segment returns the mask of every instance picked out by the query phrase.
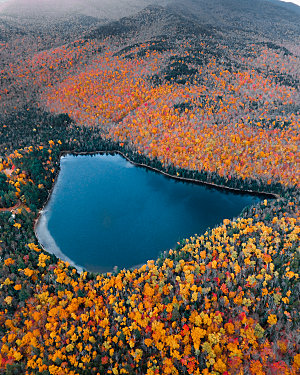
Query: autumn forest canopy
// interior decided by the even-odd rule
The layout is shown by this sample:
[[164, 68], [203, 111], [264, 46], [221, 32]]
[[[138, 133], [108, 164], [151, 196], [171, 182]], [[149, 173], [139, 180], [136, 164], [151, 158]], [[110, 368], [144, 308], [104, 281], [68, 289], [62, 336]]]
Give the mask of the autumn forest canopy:
[[[75, 1], [73, 10], [64, 1], [59, 15], [46, 13], [32, 1], [35, 12], [21, 15], [22, 0], [11, 0], [6, 7], [0, 7], [0, 337], [0, 374], [68, 374], [201, 374], [205, 375], [258, 374], [298, 374], [300, 366], [299, 335], [299, 255], [300, 75], [300, 7], [274, 0], [230, 0], [192, 1], [170, 0], [155, 6], [150, 0], [138, 3], [128, 0], [118, 7], [112, 2], [87, 1], [84, 10]], [[82, 272], [43, 250], [35, 235], [34, 224], [53, 187], [63, 153], [92, 153], [97, 151], [121, 153], [135, 163], [145, 165], [176, 177], [192, 179], [221, 187], [265, 194], [261, 203], [245, 209], [238, 218], [227, 218], [216, 227], [182, 241], [174, 248], [136, 269], [104, 274]]]

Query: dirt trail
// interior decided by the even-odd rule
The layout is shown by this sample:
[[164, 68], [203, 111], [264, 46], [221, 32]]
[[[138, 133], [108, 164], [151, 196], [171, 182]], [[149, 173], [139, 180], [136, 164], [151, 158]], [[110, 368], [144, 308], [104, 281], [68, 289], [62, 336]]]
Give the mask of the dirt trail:
[[12, 207], [6, 208], [0, 208], [0, 212], [6, 212], [10, 211], [11, 212], [19, 208], [20, 208], [20, 207], [22, 203], [21, 201], [18, 201], [18, 203]]

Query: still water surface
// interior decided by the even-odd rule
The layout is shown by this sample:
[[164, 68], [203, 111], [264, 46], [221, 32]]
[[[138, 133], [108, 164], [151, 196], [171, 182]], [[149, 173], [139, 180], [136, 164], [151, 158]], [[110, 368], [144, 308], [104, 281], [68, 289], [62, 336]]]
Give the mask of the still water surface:
[[134, 166], [119, 155], [98, 155], [76, 156], [68, 155], [61, 158], [61, 169], [51, 197], [38, 222], [36, 230], [40, 242], [45, 249], [78, 266], [90, 271], [105, 272], [112, 270], [114, 266], [129, 268], [144, 263], [150, 259], [156, 259], [162, 251], [173, 248], [178, 241], [195, 234], [201, 234], [209, 227], [215, 226], [225, 218], [231, 218], [237, 216], [245, 206], [253, 204], [259, 201], [258, 197], [227, 192], [200, 185], [177, 181], [144, 168]]

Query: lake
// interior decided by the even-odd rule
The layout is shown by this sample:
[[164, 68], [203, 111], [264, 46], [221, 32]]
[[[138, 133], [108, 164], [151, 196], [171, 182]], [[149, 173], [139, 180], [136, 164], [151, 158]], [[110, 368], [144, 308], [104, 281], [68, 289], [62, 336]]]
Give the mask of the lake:
[[53, 253], [77, 267], [79, 271], [83, 269], [96, 272], [109, 272], [116, 266], [121, 269], [143, 264], [148, 260], [157, 258], [161, 252], [175, 247], [178, 241], [196, 234], [204, 233], [208, 227], [213, 227], [226, 219], [238, 216], [245, 206], [257, 203], [260, 199], [254, 196], [223, 191], [202, 185], [178, 181], [148, 169], [135, 166], [119, 155], [95, 154], [97, 155], [66, 155], [61, 158], [61, 169], [51, 196], [37, 223], [36, 232], [39, 241], [48, 252]]

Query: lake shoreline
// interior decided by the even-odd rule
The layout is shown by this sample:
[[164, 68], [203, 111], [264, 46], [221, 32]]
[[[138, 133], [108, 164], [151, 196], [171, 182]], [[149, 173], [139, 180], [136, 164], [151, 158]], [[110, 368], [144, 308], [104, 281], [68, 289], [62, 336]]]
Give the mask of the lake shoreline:
[[[127, 161], [134, 166], [147, 169], [160, 174], [177, 181], [191, 183], [199, 185], [211, 187], [214, 189], [220, 190], [224, 192], [228, 191], [239, 194], [244, 194], [262, 197], [263, 196], [267, 196], [273, 199], [279, 197], [274, 194], [251, 191], [252, 190], [240, 190], [235, 188], [231, 188], [218, 185], [213, 183], [200, 181], [195, 179], [181, 177], [172, 175], [166, 172], [145, 164], [136, 162], [132, 160], [124, 153], [118, 150], [101, 150], [103, 151], [88, 152], [84, 152], [64, 151], [60, 152], [59, 157], [59, 161], [63, 157], [69, 155], [73, 156], [96, 155], [119, 155]], [[37, 228], [40, 222], [41, 215], [44, 213], [45, 209], [49, 202], [51, 196], [56, 185], [59, 174], [61, 170], [61, 163], [60, 163], [56, 173], [51, 190], [50, 190], [46, 201], [42, 209], [38, 213], [37, 217], [34, 221], [34, 232], [37, 239]], [[69, 262], [71, 266], [76, 268], [80, 274], [84, 268], [72, 261], [69, 261], [70, 258], [67, 256], [62, 257], [63, 252], [59, 249], [59, 251], [55, 251], [51, 252], [44, 247], [39, 240], [38, 242], [41, 247], [45, 252], [53, 254], [60, 259]]]
[[219, 185], [212, 182], [207, 182], [195, 179], [178, 176], [173, 175], [169, 173], [146, 164], [136, 162], [130, 159], [126, 154], [121, 151], [117, 150], [106, 151], [79, 152], [67, 151], [63, 151], [60, 153], [60, 157], [67, 155], [87, 155], [108, 154], [112, 154], [110, 155], [118, 154], [120, 155], [134, 166], [145, 168], [161, 174], [173, 179], [183, 182], [195, 183], [196, 184], [209, 186], [223, 191], [223, 190], [228, 191], [235, 192], [239, 194], [248, 194], [256, 196], [264, 196], [271, 199], [279, 199], [282, 197], [279, 195], [274, 193], [270, 193], [262, 191], [257, 191], [245, 189], [241, 189], [229, 187], [224, 185]]

